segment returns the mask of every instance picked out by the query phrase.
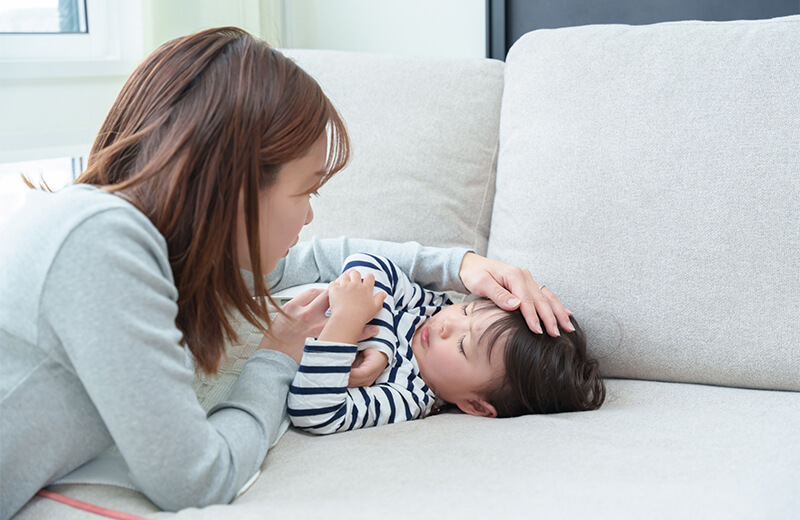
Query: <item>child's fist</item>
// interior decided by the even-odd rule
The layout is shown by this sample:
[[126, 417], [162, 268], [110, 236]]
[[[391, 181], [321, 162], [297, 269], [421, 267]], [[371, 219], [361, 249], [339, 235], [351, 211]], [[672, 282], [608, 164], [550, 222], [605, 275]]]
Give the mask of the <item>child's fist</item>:
[[374, 283], [374, 276], [368, 273], [362, 281], [361, 275], [358, 271], [351, 269], [342, 274], [338, 279], [330, 283], [327, 289], [331, 308], [331, 317], [323, 329], [319, 337], [320, 340], [355, 344], [366, 323], [370, 321], [379, 311], [386, 296], [382, 290], [373, 295]]
[[350, 269], [329, 285], [328, 290], [330, 302], [331, 316], [346, 316], [355, 321], [359, 321], [362, 327], [379, 312], [386, 295], [383, 291], [373, 294], [374, 286], [374, 275], [367, 273], [363, 279], [358, 271], [354, 269]]
[[352, 365], [348, 385], [350, 388], [361, 387], [367, 387], [373, 385], [382, 372], [388, 367], [388, 358], [386, 354], [378, 350], [371, 348], [366, 348], [365, 350], [359, 351]]

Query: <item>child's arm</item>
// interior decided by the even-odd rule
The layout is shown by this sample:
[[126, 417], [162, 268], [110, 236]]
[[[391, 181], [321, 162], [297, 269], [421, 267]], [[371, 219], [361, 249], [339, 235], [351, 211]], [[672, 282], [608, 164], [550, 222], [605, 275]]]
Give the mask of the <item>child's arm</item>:
[[[345, 273], [328, 287], [332, 315], [316, 341], [307, 340], [298, 372], [290, 389], [288, 404], [288, 412], [293, 425], [321, 434], [412, 419], [420, 416], [423, 409], [432, 403], [421, 380], [407, 379], [403, 382], [408, 388], [392, 383], [348, 390], [347, 386], [351, 368], [357, 352], [355, 342], [361, 329], [380, 306], [385, 311], [384, 290], [391, 290], [389, 285], [379, 284], [380, 291], [373, 295], [374, 278], [372, 273], [365, 273], [362, 281], [361, 273], [352, 267], [359, 259], [347, 263]], [[394, 326], [393, 312], [389, 312], [388, 325]]]
[[300, 367], [290, 388], [288, 400], [288, 414], [294, 426], [316, 434], [326, 434], [405, 421], [419, 418], [424, 410], [429, 409], [433, 404], [433, 398], [427, 394], [421, 380], [406, 381], [410, 389], [394, 383], [383, 383], [368, 387], [347, 389], [350, 367], [355, 357], [357, 350], [355, 345], [339, 344], [328, 342], [307, 340]]
[[336, 280], [330, 283], [327, 289], [331, 315], [319, 335], [319, 340], [350, 344], [355, 344], [367, 322], [379, 311], [386, 296], [385, 292], [373, 290], [375, 284], [374, 277], [370, 274], [363, 276], [357, 270], [347, 270]]
[[373, 348], [385, 354], [390, 362], [394, 359], [397, 349], [398, 334], [395, 318], [397, 312], [420, 308], [420, 315], [431, 315], [445, 305], [452, 303], [446, 294], [430, 291], [411, 281], [396, 264], [387, 258], [366, 253], [360, 253], [347, 256], [343, 270], [357, 270], [362, 276], [373, 275], [375, 282], [375, 290], [385, 292], [387, 296], [378, 312], [367, 324], [379, 326], [377, 335], [359, 343], [359, 350], [366, 348]]

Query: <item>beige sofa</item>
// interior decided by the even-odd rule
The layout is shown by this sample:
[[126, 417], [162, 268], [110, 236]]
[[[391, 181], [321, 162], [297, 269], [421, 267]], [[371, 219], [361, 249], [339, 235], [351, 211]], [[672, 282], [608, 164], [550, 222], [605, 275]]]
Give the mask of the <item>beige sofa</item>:
[[[558, 295], [580, 320], [608, 378], [608, 399], [599, 411], [495, 420], [448, 413], [420, 421], [318, 438], [290, 430], [268, 455], [261, 478], [233, 504], [165, 514], [136, 492], [105, 486], [59, 486], [61, 493], [104, 506], [157, 519], [322, 518], [796, 518], [800, 517], [800, 71], [800, 16], [766, 21], [718, 23], [681, 22], [639, 27], [597, 26], [531, 32], [515, 44], [506, 62], [427, 59], [312, 51], [289, 51], [326, 89], [347, 120], [354, 143], [353, 165], [325, 186], [315, 206], [317, 217], [302, 238], [348, 235], [447, 246], [460, 245], [527, 268]], [[97, 518], [46, 499], [35, 498], [15, 518]], [[259, 339], [245, 329], [244, 344], [236, 347], [245, 354]]]

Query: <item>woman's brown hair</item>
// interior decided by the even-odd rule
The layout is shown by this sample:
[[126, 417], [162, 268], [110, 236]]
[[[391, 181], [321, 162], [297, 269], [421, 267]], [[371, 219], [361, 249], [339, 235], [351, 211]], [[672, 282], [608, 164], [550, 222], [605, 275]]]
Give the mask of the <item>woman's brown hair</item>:
[[[584, 332], [572, 316], [570, 320], [576, 331], [570, 333], [559, 326], [560, 336], [552, 337], [547, 334], [536, 334], [530, 330], [521, 312], [517, 310], [507, 313], [488, 327], [479, 340], [481, 344], [488, 345], [489, 356], [493, 347], [505, 343], [504, 362], [505, 370], [503, 375], [483, 391], [483, 398], [495, 407], [498, 417], [513, 417], [523, 415], [595, 410], [605, 401], [605, 386], [600, 374], [598, 361], [588, 356]], [[476, 310], [490, 307], [487, 305], [476, 306]]]
[[[91, 150], [86, 171], [75, 182], [95, 185], [124, 197], [146, 214], [166, 240], [173, 274], [179, 294], [177, 323], [200, 371], [215, 373], [225, 349], [225, 340], [237, 338], [230, 311], [234, 309], [265, 333], [271, 322], [266, 301], [272, 302], [261, 268], [261, 246], [259, 242], [258, 193], [274, 183], [282, 165], [304, 155], [323, 133], [328, 132], [328, 159], [321, 185], [346, 165], [349, 155], [349, 141], [343, 121], [316, 81], [284, 55], [239, 28], [227, 27], [207, 30], [165, 43], [144, 60], [127, 80], [103, 124]], [[235, 240], [240, 193], [244, 198], [245, 223], [254, 280], [254, 294], [265, 298], [253, 298], [240, 271]]]

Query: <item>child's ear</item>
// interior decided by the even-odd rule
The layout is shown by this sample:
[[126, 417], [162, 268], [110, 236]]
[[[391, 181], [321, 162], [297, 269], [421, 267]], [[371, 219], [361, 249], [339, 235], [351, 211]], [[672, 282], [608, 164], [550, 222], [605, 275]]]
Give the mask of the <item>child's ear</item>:
[[496, 409], [489, 403], [482, 399], [465, 399], [455, 404], [463, 411], [463, 412], [474, 416], [495, 418], [497, 415]]

